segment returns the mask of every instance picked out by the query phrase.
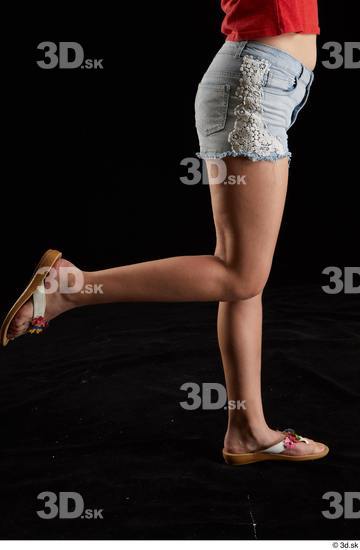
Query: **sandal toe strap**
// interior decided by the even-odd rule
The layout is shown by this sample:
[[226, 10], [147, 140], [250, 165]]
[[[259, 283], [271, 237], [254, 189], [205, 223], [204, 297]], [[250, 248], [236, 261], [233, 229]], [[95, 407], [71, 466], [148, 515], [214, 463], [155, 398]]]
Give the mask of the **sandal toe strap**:
[[39, 334], [44, 331], [45, 328], [47, 328], [48, 324], [44, 317], [46, 308], [46, 296], [44, 283], [41, 283], [33, 294], [32, 296], [33, 304], [33, 317], [28, 328], [27, 332], [31, 334]]
[[286, 437], [281, 441], [261, 451], [272, 454], [278, 454], [282, 452], [287, 449], [293, 448], [297, 444], [300, 442], [304, 442], [305, 444], [309, 444], [309, 440], [295, 433], [295, 431], [291, 429], [287, 429], [283, 432]]

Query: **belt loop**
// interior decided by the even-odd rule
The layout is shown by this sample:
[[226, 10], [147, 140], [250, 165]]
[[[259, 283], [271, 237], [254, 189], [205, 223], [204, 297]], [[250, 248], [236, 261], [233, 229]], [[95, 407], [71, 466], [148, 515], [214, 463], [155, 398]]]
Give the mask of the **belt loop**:
[[235, 58], [238, 59], [239, 59], [242, 53], [248, 42], [249, 41], [240, 41], [238, 44], [237, 50], [235, 54]]

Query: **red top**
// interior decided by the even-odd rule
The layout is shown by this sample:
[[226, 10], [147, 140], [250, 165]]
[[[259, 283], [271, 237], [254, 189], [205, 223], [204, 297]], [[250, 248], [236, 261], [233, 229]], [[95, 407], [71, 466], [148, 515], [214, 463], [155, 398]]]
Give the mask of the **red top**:
[[225, 14], [221, 29], [224, 34], [227, 35], [227, 40], [235, 41], [248, 40], [269, 36], [275, 36], [286, 33], [291, 33], [320, 34], [318, 18], [317, 0], [221, 0], [221, 6]]

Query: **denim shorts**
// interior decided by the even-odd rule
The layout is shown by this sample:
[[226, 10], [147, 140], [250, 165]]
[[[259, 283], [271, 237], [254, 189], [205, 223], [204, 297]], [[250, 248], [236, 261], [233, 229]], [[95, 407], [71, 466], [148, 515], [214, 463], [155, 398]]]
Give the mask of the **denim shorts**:
[[286, 157], [290, 160], [291, 154], [288, 148], [287, 130], [294, 124], [299, 112], [307, 101], [314, 74], [299, 61], [282, 50], [254, 41], [244, 41], [236, 42], [226, 41], [213, 60], [198, 86], [195, 102], [195, 117], [200, 147], [199, 158], [222, 158], [228, 156], [243, 156], [254, 161], [263, 160], [275, 160]]

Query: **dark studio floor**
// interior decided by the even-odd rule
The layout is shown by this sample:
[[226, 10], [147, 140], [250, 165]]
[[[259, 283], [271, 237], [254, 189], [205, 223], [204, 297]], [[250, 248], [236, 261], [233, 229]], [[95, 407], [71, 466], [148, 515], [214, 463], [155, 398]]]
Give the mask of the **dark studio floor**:
[[[76, 310], [54, 321], [46, 336], [21, 338], [0, 352], [1, 400], [1, 538], [47, 539], [167, 539], [354, 539], [359, 537], [359, 519], [324, 519], [320, 510], [330, 509], [321, 496], [328, 491], [357, 491], [360, 477], [360, 452], [358, 439], [360, 326], [353, 295], [328, 296], [316, 287], [288, 288], [269, 288], [264, 295], [265, 310], [263, 383], [265, 408], [269, 422], [275, 428], [294, 427], [298, 433], [327, 442], [332, 451], [326, 459], [312, 463], [262, 463], [237, 468], [225, 466], [221, 453], [226, 417], [224, 410], [185, 410], [178, 404], [187, 398], [179, 388], [185, 382], [223, 382], [215, 329], [216, 304], [123, 304]], [[46, 521], [37, 517], [37, 495], [43, 491], [77, 491], [83, 496], [87, 508], [103, 508], [104, 520], [56, 519]]]

